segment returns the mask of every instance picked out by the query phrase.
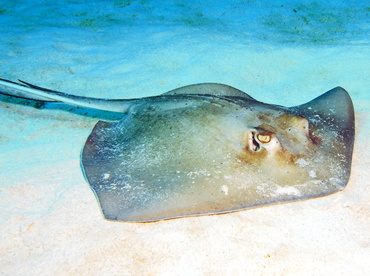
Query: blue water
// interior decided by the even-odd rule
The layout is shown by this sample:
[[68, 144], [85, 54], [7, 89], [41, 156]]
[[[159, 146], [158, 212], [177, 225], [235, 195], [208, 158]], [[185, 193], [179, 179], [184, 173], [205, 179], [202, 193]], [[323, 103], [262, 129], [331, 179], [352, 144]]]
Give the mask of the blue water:
[[[72, 91], [78, 89], [80, 94], [118, 93], [117, 97], [146, 96], [163, 92], [186, 84], [209, 81], [231, 84], [250, 93], [262, 94], [274, 100], [294, 89], [304, 93], [308, 91], [320, 93], [340, 84], [359, 93], [360, 88], [348, 78], [348, 71], [355, 72], [361, 80], [366, 78], [369, 26], [367, 22], [370, 10], [365, 1], [329, 1], [322, 3], [315, 1], [274, 1], [268, 4], [262, 1], [160, 1], [113, 1], [41, 1], [2, 1], [0, 12], [2, 23], [0, 27], [0, 52], [3, 60], [0, 66], [2, 76], [14, 80], [19, 78], [56, 89]], [[286, 104], [296, 104], [291, 101], [288, 94]]]

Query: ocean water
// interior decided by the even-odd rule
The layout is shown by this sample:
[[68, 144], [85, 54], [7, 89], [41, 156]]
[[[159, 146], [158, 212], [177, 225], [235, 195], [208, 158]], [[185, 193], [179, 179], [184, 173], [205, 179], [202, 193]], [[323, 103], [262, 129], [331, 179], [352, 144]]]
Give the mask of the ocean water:
[[0, 1], [0, 77], [14, 81], [20, 79], [39, 86], [83, 96], [110, 98], [136, 98], [156, 95], [192, 83], [215, 82], [231, 85], [264, 102], [290, 106], [304, 103], [336, 86], [343, 86], [353, 98], [356, 115], [356, 139], [351, 178], [344, 191], [324, 198], [261, 208], [225, 215], [182, 219], [146, 224], [115, 223], [104, 220], [94, 197], [80, 170], [80, 152], [88, 135], [101, 114], [52, 105], [40, 106], [35, 103], [0, 96], [0, 271], [2, 275], [310, 275], [364, 275], [369, 270], [365, 260], [370, 260], [370, 242], [368, 231], [370, 225], [369, 148], [370, 76], [369, 2], [365, 1], [233, 1], [83, 1], [79, 0], [59, 1]]

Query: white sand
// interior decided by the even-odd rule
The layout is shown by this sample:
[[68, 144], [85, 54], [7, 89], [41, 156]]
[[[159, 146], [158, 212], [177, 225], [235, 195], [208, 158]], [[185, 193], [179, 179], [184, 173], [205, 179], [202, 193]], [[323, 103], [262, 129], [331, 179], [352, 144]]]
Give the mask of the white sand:
[[183, 85], [202, 82], [217, 82], [229, 84], [247, 92], [259, 100], [289, 106], [303, 103], [338, 85], [348, 90], [354, 102], [356, 111], [356, 141], [351, 178], [345, 191], [322, 198], [249, 210], [225, 215], [188, 218], [145, 224], [109, 222], [103, 219], [96, 200], [81, 172], [79, 156], [82, 147], [97, 119], [55, 109], [38, 109], [5, 101], [0, 101], [0, 275], [365, 275], [369, 273], [370, 250], [370, 149], [369, 145], [370, 127], [369, 119], [370, 109], [370, 58], [368, 12], [363, 0], [351, 5], [346, 1], [328, 1], [326, 5], [311, 1], [285, 1], [267, 5], [259, 1], [241, 1], [237, 4], [220, 4], [227, 1], [162, 1], [160, 6], [157, 1], [89, 1], [85, 4], [81, 1], [38, 1], [2, 1], [0, 6], [0, 77], [13, 80], [20, 79], [48, 88], [83, 95], [112, 98], [128, 98], [155, 95]]

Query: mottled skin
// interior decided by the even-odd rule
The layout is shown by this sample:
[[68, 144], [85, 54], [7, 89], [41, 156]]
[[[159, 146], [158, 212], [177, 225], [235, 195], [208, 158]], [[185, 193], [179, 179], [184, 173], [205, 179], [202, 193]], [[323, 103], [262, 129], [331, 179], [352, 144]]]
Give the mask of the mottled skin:
[[290, 108], [262, 103], [239, 90], [222, 84], [202, 84], [186, 86], [155, 97], [127, 100], [111, 100], [84, 98], [44, 89], [29, 84], [21, 85], [3, 80], [0, 83], [0, 91], [15, 96], [47, 101], [61, 101], [68, 104], [85, 106], [98, 109], [126, 113], [125, 117], [117, 122], [99, 121], [88, 138], [82, 153], [82, 165], [85, 176], [99, 200], [104, 216], [110, 220], [144, 222], [188, 216], [223, 213], [240, 210], [260, 205], [324, 196], [343, 189], [349, 180], [354, 134], [354, 115], [352, 103], [348, 94], [343, 88], [338, 87], [303, 105]]

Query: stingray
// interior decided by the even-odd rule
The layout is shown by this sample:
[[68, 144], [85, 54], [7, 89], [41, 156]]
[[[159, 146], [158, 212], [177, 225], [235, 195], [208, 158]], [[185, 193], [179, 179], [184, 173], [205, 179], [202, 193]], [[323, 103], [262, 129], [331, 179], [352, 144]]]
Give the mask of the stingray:
[[81, 154], [81, 165], [85, 178], [96, 195], [105, 218], [109, 220], [131, 222], [148, 222], [182, 217], [228, 213], [258, 206], [308, 199], [328, 195], [344, 189], [349, 179], [354, 141], [354, 114], [353, 105], [349, 95], [343, 88], [337, 87], [302, 105], [287, 107], [260, 102], [242, 91], [227, 85], [212, 83], [195, 84], [176, 89], [158, 96], [134, 99], [117, 100], [82, 97], [42, 88], [25, 82], [17, 83], [0, 79], [0, 91], [4, 94], [39, 101], [61, 102], [65, 104], [125, 114], [122, 119], [115, 121], [98, 121], [87, 139]]

